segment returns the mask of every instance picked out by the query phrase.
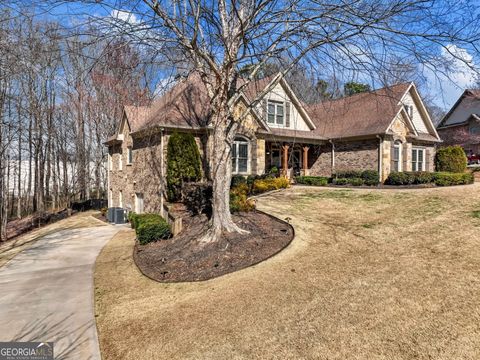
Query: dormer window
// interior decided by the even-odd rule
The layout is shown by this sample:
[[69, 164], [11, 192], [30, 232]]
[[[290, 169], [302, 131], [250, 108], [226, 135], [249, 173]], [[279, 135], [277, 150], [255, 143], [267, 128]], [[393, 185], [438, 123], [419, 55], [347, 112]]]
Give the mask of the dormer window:
[[269, 124], [273, 124], [277, 125], [284, 126], [285, 122], [285, 103], [283, 102], [269, 100], [268, 102], [267, 121]]

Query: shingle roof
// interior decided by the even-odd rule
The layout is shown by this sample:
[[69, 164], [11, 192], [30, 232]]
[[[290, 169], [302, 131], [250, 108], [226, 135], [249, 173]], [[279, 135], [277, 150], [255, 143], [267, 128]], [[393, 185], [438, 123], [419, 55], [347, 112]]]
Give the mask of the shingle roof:
[[332, 139], [379, 134], [385, 133], [401, 106], [399, 103], [405, 93], [411, 85], [411, 83], [400, 84], [370, 92], [357, 94], [352, 96], [334, 100], [324, 101], [320, 103], [308, 106], [307, 109], [317, 128], [315, 132], [324, 137]]
[[[291, 137], [320, 140], [384, 134], [394, 117], [400, 109], [400, 100], [411, 85], [410, 82], [397, 85], [340, 99], [325, 101], [312, 105], [302, 104], [317, 128], [311, 131], [305, 131], [271, 128], [269, 132], [259, 128], [260, 133], [268, 134], [281, 137]], [[192, 75], [178, 83], [161, 97], [154, 101], [150, 107], [137, 107], [129, 106], [125, 107], [125, 112], [133, 133], [156, 125], [170, 127], [199, 129], [208, 125], [210, 110], [210, 104], [205, 86], [198, 75]], [[242, 91], [248, 100], [252, 100], [273, 80], [274, 76], [250, 82]], [[239, 86], [243, 85], [239, 81]]]

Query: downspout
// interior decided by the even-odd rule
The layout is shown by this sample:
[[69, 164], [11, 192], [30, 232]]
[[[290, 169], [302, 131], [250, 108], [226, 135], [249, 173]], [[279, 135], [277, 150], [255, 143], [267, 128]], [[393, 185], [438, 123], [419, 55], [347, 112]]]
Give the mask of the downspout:
[[335, 146], [333, 141], [331, 140], [329, 140], [329, 142], [331, 145], [331, 174], [333, 175], [335, 172]]
[[110, 194], [111, 193], [110, 186], [110, 174], [111, 170], [110, 167], [111, 159], [110, 150], [110, 146], [108, 146], [107, 149], [107, 167], [106, 165], [107, 171], [107, 208], [113, 207], [111, 203], [112, 201]]
[[164, 198], [165, 194], [164, 187], [164, 180], [165, 182], [164, 175], [164, 128], [161, 128], [160, 131], [160, 213], [163, 218], [167, 218], [164, 214]]
[[382, 182], [383, 182], [383, 139], [381, 136], [377, 135], [376, 136], [379, 140], [379, 159], [378, 163], [379, 181]]

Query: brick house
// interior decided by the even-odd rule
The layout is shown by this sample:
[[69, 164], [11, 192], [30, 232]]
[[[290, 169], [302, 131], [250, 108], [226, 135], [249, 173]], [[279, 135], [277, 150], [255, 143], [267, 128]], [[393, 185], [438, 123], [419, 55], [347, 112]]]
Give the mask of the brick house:
[[468, 155], [475, 154], [480, 155], [480, 90], [473, 90], [467, 89], [464, 92], [438, 125], [437, 130], [441, 137], [445, 146], [452, 145], [458, 145], [462, 146]]
[[[393, 171], [433, 171], [433, 159], [435, 152], [435, 145], [440, 139], [414, 84], [407, 83], [339, 99], [308, 105], [299, 101], [286, 81], [276, 76], [249, 83], [237, 97], [234, 108], [235, 117], [247, 113], [232, 147], [232, 160], [233, 174], [262, 174], [276, 166], [289, 179], [300, 174], [329, 176], [341, 170], [378, 170], [381, 182]], [[168, 139], [172, 132], [189, 132], [194, 135], [204, 162], [204, 173], [208, 178], [207, 155], [210, 149], [208, 115], [210, 111], [206, 91], [198, 77], [191, 76], [176, 85], [149, 107], [125, 107], [123, 117], [115, 134], [106, 141], [108, 148], [108, 192], [109, 206], [121, 207], [138, 211], [160, 212], [163, 208], [161, 194], [166, 171], [165, 164]], [[248, 105], [261, 94], [265, 94], [250, 111]]]

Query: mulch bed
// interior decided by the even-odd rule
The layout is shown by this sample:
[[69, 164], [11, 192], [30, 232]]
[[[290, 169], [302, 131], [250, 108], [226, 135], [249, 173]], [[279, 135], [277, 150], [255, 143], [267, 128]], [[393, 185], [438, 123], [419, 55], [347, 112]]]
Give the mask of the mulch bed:
[[232, 217], [237, 225], [251, 233], [244, 235], [233, 233], [225, 233], [219, 241], [209, 244], [201, 244], [197, 241], [206, 231], [208, 222], [207, 217], [203, 215], [183, 218], [183, 230], [177, 237], [144, 245], [136, 244], [133, 256], [136, 264], [143, 274], [150, 278], [160, 282], [182, 282], [207, 280], [251, 266], [271, 257], [287, 246], [294, 239], [294, 231], [292, 226], [276, 218], [259, 211], [237, 214]]

